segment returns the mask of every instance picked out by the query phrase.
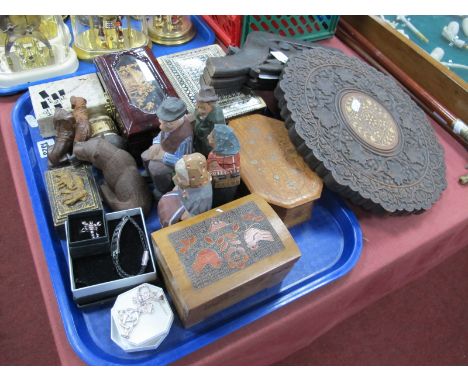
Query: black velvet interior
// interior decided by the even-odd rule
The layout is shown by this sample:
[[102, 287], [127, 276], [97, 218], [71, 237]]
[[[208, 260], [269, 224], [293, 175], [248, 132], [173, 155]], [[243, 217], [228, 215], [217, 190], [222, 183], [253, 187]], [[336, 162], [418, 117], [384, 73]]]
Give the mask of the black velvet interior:
[[100, 235], [98, 239], [105, 237], [106, 232], [105, 227], [104, 214], [102, 210], [94, 210], [96, 211], [91, 211], [73, 214], [68, 215], [68, 223], [69, 241], [71, 245], [78, 244], [83, 241], [93, 240], [89, 232], [81, 232], [84, 226], [82, 223], [83, 221], [87, 222], [91, 221], [95, 223], [99, 221], [101, 225], [96, 232]]
[[[74, 259], [72, 259], [73, 271], [75, 285], [77, 289], [98, 284], [121, 279], [114, 267], [110, 251], [106, 253]], [[143, 248], [138, 231], [131, 222], [127, 222], [122, 230], [120, 240], [120, 250], [119, 261], [120, 265], [127, 274], [136, 274], [140, 269], [143, 252]], [[111, 242], [113, 233], [120, 219], [108, 220], [109, 239]], [[131, 216], [144, 232], [143, 225], [143, 221], [141, 215]], [[153, 272], [154, 270], [152, 262], [148, 261], [145, 273]], [[152, 245], [147, 242], [146, 245]]]

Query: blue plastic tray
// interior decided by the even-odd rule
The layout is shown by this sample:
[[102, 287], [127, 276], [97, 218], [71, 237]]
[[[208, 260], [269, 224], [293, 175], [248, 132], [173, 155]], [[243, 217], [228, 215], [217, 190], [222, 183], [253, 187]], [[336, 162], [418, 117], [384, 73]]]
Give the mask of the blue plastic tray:
[[[206, 46], [214, 43], [215, 39], [215, 34], [202, 19], [200, 16], [191, 16], [192, 21], [197, 31], [196, 35], [190, 42], [176, 46], [166, 46], [153, 43], [152, 46], [152, 52], [157, 57], [195, 48]], [[96, 72], [96, 68], [93, 62], [90, 62], [79, 60], [79, 66], [76, 72], [65, 75], [41, 80], [34, 82], [30, 82], [6, 88], [0, 88], [0, 96], [5, 96], [15, 94], [27, 90], [29, 86], [31, 86], [47, 82], [50, 82], [75, 76], [83, 75]], [[69, 18], [65, 24], [71, 29], [71, 23]]]
[[[252, 322], [302, 296], [341, 277], [351, 270], [359, 259], [362, 247], [362, 234], [358, 221], [354, 215], [337, 196], [326, 190], [319, 201], [315, 204], [311, 220], [293, 228], [291, 232], [303, 255], [280, 285], [261, 292], [213, 316], [209, 319], [189, 329], [184, 329], [177, 316], [168, 336], [157, 350], [137, 353], [126, 353], [113, 343], [110, 337], [110, 310], [112, 302], [97, 307], [81, 310], [75, 306], [69, 287], [70, 283], [64, 242], [59, 239], [54, 229], [44, 181], [43, 173], [47, 168], [46, 159], [40, 157], [36, 142], [42, 139], [37, 128], [30, 128], [25, 120], [25, 116], [33, 113], [28, 92], [19, 98], [12, 113], [13, 126], [40, 237], [68, 340], [75, 351], [85, 363], [103, 365], [113, 364], [134, 365], [155, 365], [168, 364]], [[149, 233], [155, 231], [160, 226], [155, 213], [146, 221]]]

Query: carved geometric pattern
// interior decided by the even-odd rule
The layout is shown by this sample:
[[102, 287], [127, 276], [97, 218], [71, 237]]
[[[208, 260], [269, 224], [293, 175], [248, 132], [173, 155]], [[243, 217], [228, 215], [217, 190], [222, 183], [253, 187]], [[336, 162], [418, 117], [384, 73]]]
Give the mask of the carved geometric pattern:
[[446, 187], [444, 153], [425, 114], [390, 76], [385, 75], [356, 58], [349, 57], [339, 52], [316, 47], [290, 58], [275, 91], [291, 140], [309, 165], [319, 174], [329, 188], [367, 209], [381, 212], [400, 213], [421, 212], [430, 208]]

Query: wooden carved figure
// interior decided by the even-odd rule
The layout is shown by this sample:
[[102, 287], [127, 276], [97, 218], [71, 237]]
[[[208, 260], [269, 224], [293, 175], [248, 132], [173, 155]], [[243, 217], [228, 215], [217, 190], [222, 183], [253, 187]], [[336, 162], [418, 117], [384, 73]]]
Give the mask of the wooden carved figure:
[[206, 159], [201, 153], [194, 153], [185, 156], [176, 163], [175, 170], [174, 182], [176, 186], [172, 191], [163, 195], [158, 204], [158, 214], [162, 227], [168, 226], [211, 209], [212, 203], [212, 194], [211, 177], [206, 167]]
[[173, 187], [172, 178], [176, 162], [185, 155], [192, 153], [193, 146], [193, 130], [191, 124], [186, 115], [186, 105], [179, 98], [173, 97], [167, 97], [161, 104], [156, 112], [160, 122], [160, 133], [154, 138], [153, 143], [148, 149], [141, 154], [142, 161], [151, 177], [154, 184], [154, 196], [158, 201], [163, 194], [169, 191]]
[[208, 136], [208, 141], [213, 150], [209, 153], [207, 161], [208, 170], [212, 177], [213, 189], [213, 208], [229, 202], [233, 200], [238, 186], [240, 183], [240, 145], [238, 140], [232, 129], [228, 126], [224, 124], [216, 124], [213, 130]]
[[59, 165], [64, 156], [72, 151], [75, 132], [75, 118], [71, 113], [61, 108], [56, 108], [53, 121], [56, 132], [55, 145], [48, 151], [48, 159], [49, 167], [54, 167]]
[[104, 182], [101, 186], [103, 197], [112, 210], [120, 210], [141, 207], [145, 215], [149, 213], [151, 205], [151, 194], [144, 180], [141, 176], [137, 168], [135, 160], [128, 152], [117, 148], [103, 138], [94, 138], [88, 141], [75, 143], [74, 148], [74, 154], [78, 159], [90, 162], [96, 167], [102, 171], [104, 178]]
[[87, 100], [81, 97], [71, 96], [70, 101], [72, 109], [72, 112], [76, 122], [75, 133], [74, 142], [84, 142], [90, 138], [90, 129], [88, 112], [87, 107]]
[[83, 180], [76, 174], [68, 171], [66, 171], [55, 174], [55, 179], [58, 190], [64, 204], [68, 206], [74, 205], [79, 201], [83, 201], [88, 197], [88, 193], [85, 188]]
[[217, 96], [213, 87], [203, 85], [196, 97], [196, 105], [194, 131], [194, 151], [199, 152], [206, 156], [208, 155], [212, 148], [208, 142], [208, 136], [213, 129], [215, 124], [226, 124], [222, 108], [217, 105], [218, 96]]

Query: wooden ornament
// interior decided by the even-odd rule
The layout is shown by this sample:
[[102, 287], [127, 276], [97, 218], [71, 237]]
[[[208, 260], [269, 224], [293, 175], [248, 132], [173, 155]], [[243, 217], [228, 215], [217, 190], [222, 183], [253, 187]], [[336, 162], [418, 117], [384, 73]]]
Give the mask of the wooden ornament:
[[282, 121], [259, 115], [251, 115], [232, 120], [229, 125], [234, 131], [239, 140], [241, 148], [241, 177], [250, 192], [259, 194], [271, 205], [281, 218], [288, 228], [310, 219], [314, 201], [320, 198], [323, 185], [322, 180], [307, 165], [298, 153], [288, 137], [288, 130]]
[[268, 203], [255, 193], [184, 221], [157, 231], [152, 234], [158, 265], [182, 323], [187, 327], [191, 326], [259, 291], [277, 284], [283, 279], [300, 256], [300, 251], [286, 227]]
[[319, 48], [313, 48], [291, 58], [283, 72], [282, 77], [275, 91], [291, 140], [310, 167], [315, 170], [329, 188], [359, 205], [372, 211], [404, 214], [421, 212], [430, 208], [446, 188], [445, 167], [443, 151], [425, 114], [402, 89], [394, 79], [378, 71], [356, 58], [349, 57], [340, 52]]
[[45, 172], [45, 176], [47, 191], [51, 208], [54, 225], [56, 227], [63, 225], [66, 220], [68, 215], [72, 213], [90, 211], [102, 209], [102, 204], [96, 184], [90, 166], [80, 166], [76, 167], [70, 166], [49, 170]]

